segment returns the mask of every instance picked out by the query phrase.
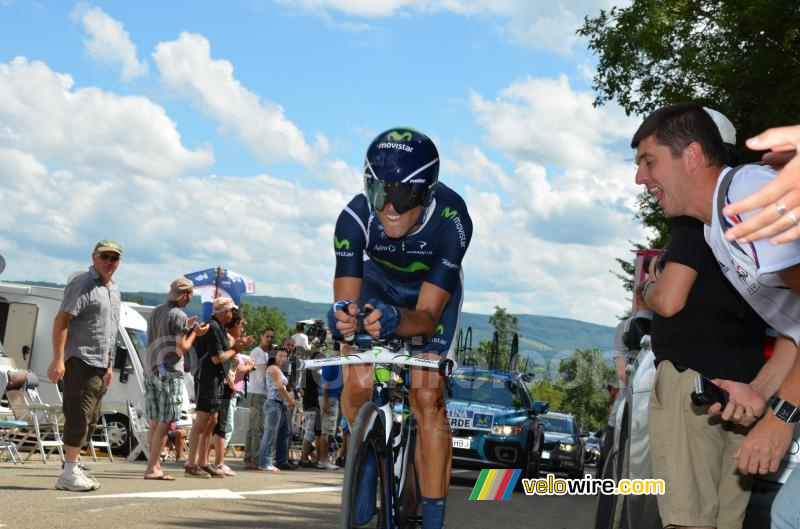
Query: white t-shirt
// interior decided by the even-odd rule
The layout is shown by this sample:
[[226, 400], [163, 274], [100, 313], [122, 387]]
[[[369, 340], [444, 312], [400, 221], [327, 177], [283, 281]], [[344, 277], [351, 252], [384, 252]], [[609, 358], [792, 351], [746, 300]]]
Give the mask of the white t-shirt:
[[303, 347], [305, 351], [309, 351], [309, 341], [307, 335], [300, 332], [293, 335], [292, 337], [294, 341], [295, 347]]
[[268, 354], [259, 347], [257, 347], [250, 352], [250, 357], [256, 367], [251, 373], [247, 389], [249, 393], [254, 393], [264, 395], [266, 395], [266, 381], [264, 375], [260, 373], [259, 366], [266, 366], [268, 361]]
[[[800, 240], [774, 246], [766, 239], [740, 245], [734, 241], [727, 241], [723, 235], [725, 230], [741, 222], [759, 211], [737, 216], [725, 216], [721, 223], [718, 201], [721, 183], [731, 168], [726, 168], [720, 175], [713, 197], [711, 226], [705, 226], [705, 237], [726, 277], [742, 296], [763, 319], [778, 332], [792, 338], [800, 347], [800, 295], [792, 290], [778, 275], [778, 271], [800, 264]], [[778, 174], [768, 166], [747, 165], [741, 167], [734, 175], [728, 188], [722, 199], [727, 204], [737, 201], [751, 194]]]

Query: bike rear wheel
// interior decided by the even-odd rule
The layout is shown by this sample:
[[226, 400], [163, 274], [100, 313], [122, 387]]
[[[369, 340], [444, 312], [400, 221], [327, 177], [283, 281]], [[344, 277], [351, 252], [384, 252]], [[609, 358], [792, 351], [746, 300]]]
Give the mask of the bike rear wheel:
[[[389, 486], [390, 478], [385, 459], [386, 453], [384, 419], [379, 409], [373, 402], [366, 402], [360, 409], [353, 426], [348, 447], [342, 493], [340, 520], [340, 529], [351, 529], [367, 527], [375, 527], [379, 529], [392, 529], [392, 500]], [[361, 525], [356, 525], [354, 521], [355, 514], [354, 510], [364, 462], [370, 452], [375, 459], [377, 468], [376, 493], [377, 502], [376, 515], [369, 521]]]

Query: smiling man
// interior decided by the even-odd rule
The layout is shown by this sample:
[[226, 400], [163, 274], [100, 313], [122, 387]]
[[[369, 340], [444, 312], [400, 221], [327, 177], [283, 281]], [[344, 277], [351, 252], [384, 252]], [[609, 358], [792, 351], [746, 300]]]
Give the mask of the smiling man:
[[[414, 129], [398, 128], [383, 132], [369, 146], [365, 161], [364, 190], [347, 205], [337, 221], [334, 242], [337, 260], [334, 284], [334, 304], [328, 315], [330, 328], [338, 337], [354, 335], [357, 327], [356, 316], [360, 306], [375, 309], [364, 320], [365, 331], [376, 338], [426, 336], [426, 344], [413, 352], [435, 359], [451, 356], [459, 320], [463, 292], [461, 264], [472, 235], [472, 224], [463, 198], [438, 181], [439, 157], [436, 147], [428, 137]], [[438, 373], [414, 368], [411, 375], [410, 399], [420, 433], [417, 439], [416, 466], [419, 471], [423, 510], [423, 528], [442, 528], [450, 474], [452, 443], [443, 394], [444, 382]], [[343, 412], [352, 426], [360, 406], [369, 399], [372, 391], [373, 370], [366, 365], [346, 369], [342, 401]], [[372, 518], [375, 508], [375, 465], [368, 462], [359, 491], [356, 520], [360, 525]]]
[[[800, 405], [800, 360], [796, 357], [800, 337], [800, 242], [774, 246], [763, 240], [743, 245], [725, 239], [725, 231], [748, 216], [729, 216], [722, 213], [726, 205], [748, 195], [774, 178], [776, 173], [767, 166], [747, 165], [732, 168], [726, 165], [726, 143], [735, 144], [735, 131], [731, 123], [718, 112], [692, 104], [677, 104], [658, 109], [647, 117], [634, 135], [631, 145], [636, 151], [636, 183], [647, 187], [668, 217], [687, 215], [703, 221], [705, 239], [725, 277], [747, 303], [770, 325], [780, 333], [774, 353], [750, 382], [717, 381], [730, 395], [729, 403], [722, 412], [722, 419], [748, 426], [763, 413], [764, 417], [750, 430], [737, 451], [717, 452], [726, 459], [737, 458], [739, 471], [751, 474], [775, 471], [792, 438], [793, 424], [799, 417], [796, 406]], [[663, 524], [676, 527], [740, 527], [745, 505], [739, 503], [737, 519], [731, 518], [733, 507], [723, 508], [730, 497], [717, 474], [710, 480], [695, 471], [693, 476], [702, 478], [706, 486], [690, 497], [677, 495], [678, 501], [669, 501], [669, 490], [676, 490], [667, 483], [668, 494], [658, 498]], [[714, 360], [717, 369], [736, 367], [744, 361], [734, 356], [725, 355]], [[651, 398], [651, 407], [659, 393], [670, 391], [659, 386], [657, 378]], [[786, 488], [780, 495], [798, 494], [799, 488]], [[774, 396], [772, 411], [765, 411], [767, 400]], [[674, 459], [667, 470], [670, 477], [675, 476]], [[780, 213], [785, 207], [777, 203], [772, 206]], [[659, 281], [650, 279], [654, 289], [659, 289]], [[716, 404], [708, 411], [714, 415], [720, 405]], [[710, 504], [719, 506], [718, 511], [706, 509]], [[654, 477], [658, 477], [656, 461], [654, 457]], [[733, 522], [721, 524], [724, 515]]]

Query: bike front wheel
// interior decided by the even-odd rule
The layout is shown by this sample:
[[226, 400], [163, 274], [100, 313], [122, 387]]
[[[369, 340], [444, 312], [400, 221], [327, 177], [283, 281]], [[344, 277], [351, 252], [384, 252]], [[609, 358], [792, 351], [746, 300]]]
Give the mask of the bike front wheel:
[[[352, 429], [347, 452], [345, 472], [342, 490], [340, 529], [352, 529], [370, 527], [381, 529], [392, 529], [392, 502], [389, 471], [386, 464], [386, 456], [385, 431], [383, 415], [374, 403], [368, 401], [360, 408]], [[357, 500], [362, 479], [363, 468], [368, 457], [373, 457], [376, 464], [376, 503], [375, 514], [368, 521], [357, 520]]]

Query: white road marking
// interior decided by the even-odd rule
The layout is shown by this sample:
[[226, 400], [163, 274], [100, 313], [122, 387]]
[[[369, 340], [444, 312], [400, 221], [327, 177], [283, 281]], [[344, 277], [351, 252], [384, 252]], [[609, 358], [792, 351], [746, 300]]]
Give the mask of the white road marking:
[[142, 492], [102, 495], [85, 495], [69, 497], [62, 497], [58, 499], [95, 499], [118, 498], [145, 498], [194, 499], [245, 499], [244, 497], [227, 489], [200, 489], [196, 490], [171, 491], [149, 492]]
[[174, 491], [146, 492], [140, 492], [104, 495], [86, 495], [62, 497], [58, 499], [101, 499], [116, 498], [185, 499], [245, 499], [245, 495], [270, 495], [303, 493], [336, 492], [343, 490], [341, 486], [324, 487], [271, 489], [241, 492], [233, 492], [227, 489], [205, 489]]
[[241, 492], [238, 494], [247, 495], [271, 495], [278, 494], [301, 493], [328, 492], [337, 492], [342, 490], [342, 486], [331, 486], [329, 487], [296, 488], [294, 489], [269, 489], [258, 491]]

